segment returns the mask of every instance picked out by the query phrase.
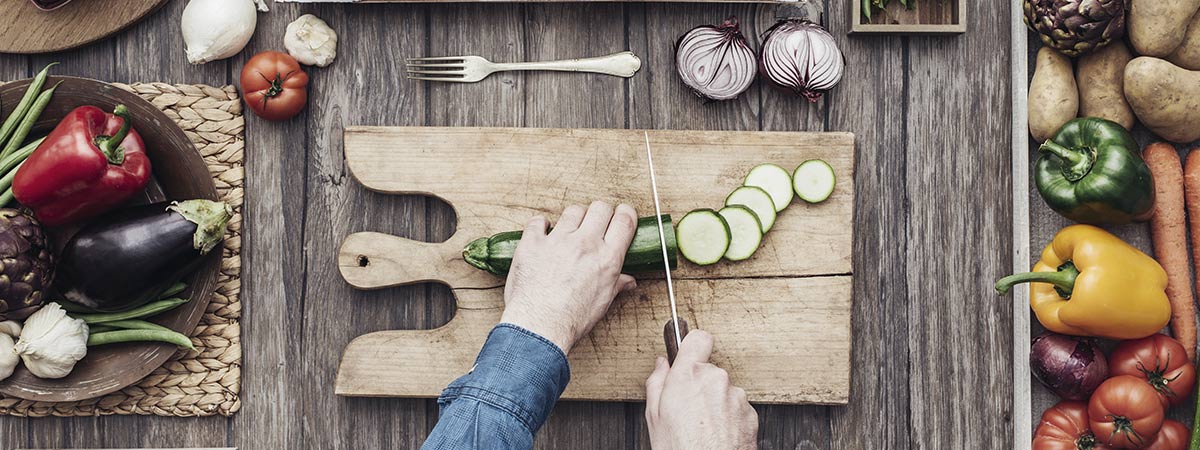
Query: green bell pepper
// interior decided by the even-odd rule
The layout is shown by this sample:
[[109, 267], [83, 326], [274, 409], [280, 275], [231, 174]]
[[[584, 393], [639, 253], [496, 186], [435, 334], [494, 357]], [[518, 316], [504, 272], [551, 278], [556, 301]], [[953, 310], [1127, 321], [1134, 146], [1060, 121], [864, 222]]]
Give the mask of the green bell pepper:
[[1127, 130], [1119, 124], [1100, 118], [1089, 117], [1075, 119], [1064, 125], [1053, 138], [1042, 144], [1039, 150], [1041, 156], [1035, 165], [1034, 180], [1040, 195], [1050, 208], [1073, 221], [1090, 224], [1120, 224], [1146, 218], [1153, 206], [1155, 193], [1150, 170], [1140, 155], [1139, 146]]

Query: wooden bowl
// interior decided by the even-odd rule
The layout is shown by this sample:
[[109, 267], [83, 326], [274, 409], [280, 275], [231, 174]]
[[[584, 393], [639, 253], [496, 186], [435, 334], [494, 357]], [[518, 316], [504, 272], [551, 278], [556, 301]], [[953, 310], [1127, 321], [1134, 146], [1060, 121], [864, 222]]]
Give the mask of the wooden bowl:
[[[81, 78], [51, 76], [44, 89], [60, 82], [51, 102], [41, 115], [30, 136], [44, 136], [68, 113], [79, 106], [93, 105], [110, 112], [118, 104], [126, 105], [132, 116], [133, 126], [144, 139], [154, 176], [143, 195], [130, 202], [134, 204], [171, 199], [218, 199], [214, 183], [208, 170], [198, 152], [178, 125], [158, 109], [137, 95], [100, 81]], [[0, 383], [0, 394], [34, 401], [63, 402], [93, 398], [119, 390], [142, 379], [169, 359], [177, 351], [174, 345], [153, 343], [128, 343], [89, 348], [88, 354], [67, 377], [60, 379], [40, 379], [33, 376], [21, 365], [11, 377]], [[188, 335], [193, 332], [205, 310], [215, 289], [222, 251], [218, 250], [209, 253], [204, 264], [185, 281], [190, 287], [180, 295], [192, 300], [175, 310], [154, 318], [155, 322]], [[19, 101], [31, 81], [27, 79], [0, 85], [0, 113], [6, 118]], [[60, 247], [74, 230], [53, 230], [48, 234]]]

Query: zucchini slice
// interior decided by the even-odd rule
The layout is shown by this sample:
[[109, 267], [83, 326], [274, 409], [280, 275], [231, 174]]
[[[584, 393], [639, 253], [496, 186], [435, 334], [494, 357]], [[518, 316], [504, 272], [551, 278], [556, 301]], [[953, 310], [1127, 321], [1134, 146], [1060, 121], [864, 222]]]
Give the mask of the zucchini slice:
[[688, 213], [676, 224], [676, 235], [680, 253], [688, 260], [698, 265], [708, 265], [716, 263], [724, 256], [730, 245], [731, 239], [730, 228], [721, 215], [710, 209], [698, 209]]
[[776, 214], [777, 210], [770, 195], [764, 190], [760, 188], [751, 186], [743, 186], [736, 189], [726, 198], [725, 206], [737, 205], [741, 205], [746, 207], [755, 213], [760, 221], [762, 231], [764, 234], [772, 228], [776, 218]]
[[776, 212], [780, 212], [790, 205], [793, 197], [793, 185], [792, 176], [783, 168], [774, 164], [762, 164], [753, 168], [746, 177], [743, 185], [758, 187], [770, 194]]
[[836, 183], [836, 177], [832, 167], [827, 162], [817, 159], [804, 161], [794, 170], [793, 185], [796, 195], [808, 203], [818, 203], [827, 199], [834, 190]]
[[747, 207], [740, 205], [733, 205], [722, 208], [718, 212], [730, 227], [731, 243], [723, 256], [730, 261], [740, 261], [750, 258], [758, 249], [763, 237], [760, 221], [755, 213]]

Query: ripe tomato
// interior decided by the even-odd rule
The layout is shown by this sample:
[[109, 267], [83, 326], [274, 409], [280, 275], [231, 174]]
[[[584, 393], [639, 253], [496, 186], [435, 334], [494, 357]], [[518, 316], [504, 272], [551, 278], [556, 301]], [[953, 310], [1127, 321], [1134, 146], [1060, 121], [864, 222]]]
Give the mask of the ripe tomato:
[[265, 119], [276, 121], [289, 119], [299, 113], [304, 107], [307, 101], [307, 86], [309, 79], [296, 60], [288, 54], [275, 51], [265, 51], [254, 56], [244, 65], [240, 77], [240, 82], [246, 104], [255, 114]]
[[1181, 343], [1171, 337], [1161, 334], [1155, 334], [1145, 338], [1121, 342], [1114, 350], [1109, 358], [1110, 372], [1112, 376], [1121, 375], [1132, 375], [1143, 379], [1157, 390], [1165, 407], [1181, 403], [1190, 396], [1196, 379], [1195, 369], [1189, 360]]
[[1088, 413], [1090, 427], [1098, 441], [1120, 448], [1140, 448], [1155, 437], [1162, 425], [1165, 411], [1157, 391], [1142, 379], [1131, 375], [1120, 375], [1108, 379], [1100, 385], [1089, 400]]
[[1142, 450], [1185, 450], [1189, 447], [1190, 431], [1187, 426], [1180, 422], [1168, 419], [1163, 422], [1162, 427], [1156, 437], [1149, 442]]
[[1102, 444], [1097, 443], [1094, 435], [1089, 426], [1087, 403], [1081, 401], [1065, 400], [1044, 411], [1032, 442], [1032, 450], [1076, 450], [1080, 449], [1107, 450], [1111, 448]]

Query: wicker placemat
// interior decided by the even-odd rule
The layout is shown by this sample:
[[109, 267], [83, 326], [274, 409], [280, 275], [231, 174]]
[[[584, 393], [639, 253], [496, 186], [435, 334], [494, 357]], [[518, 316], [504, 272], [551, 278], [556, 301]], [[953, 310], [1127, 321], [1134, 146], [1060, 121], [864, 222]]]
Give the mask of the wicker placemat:
[[192, 338], [196, 351], [182, 350], [142, 381], [107, 396], [78, 402], [50, 403], [0, 397], [0, 414], [35, 417], [50, 416], [84, 416], [130, 414], [189, 417], [218, 415], [230, 416], [240, 409], [241, 357], [240, 335], [241, 243], [244, 168], [244, 122], [240, 100], [233, 85], [221, 88], [199, 85], [175, 85], [160, 83], [131, 84], [115, 84], [121, 88], [137, 93], [160, 109], [179, 124], [201, 154], [213, 177], [220, 197], [234, 208], [234, 215], [230, 222], [216, 291]]

